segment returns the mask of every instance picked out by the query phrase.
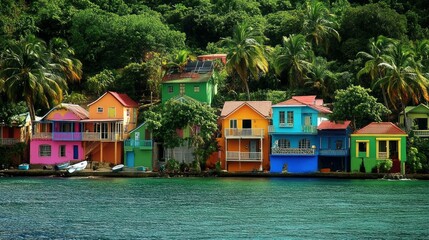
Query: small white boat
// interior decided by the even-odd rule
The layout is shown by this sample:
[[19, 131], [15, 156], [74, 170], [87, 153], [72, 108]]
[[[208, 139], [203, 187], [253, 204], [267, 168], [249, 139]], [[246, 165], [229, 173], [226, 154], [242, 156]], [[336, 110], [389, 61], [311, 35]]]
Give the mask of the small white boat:
[[25, 163], [21, 164], [18, 166], [19, 171], [20, 170], [29, 170], [29, 164]]
[[80, 171], [86, 168], [86, 167], [88, 163], [87, 161], [83, 161], [72, 165], [68, 167], [67, 166], [67, 171], [70, 173], [72, 173], [76, 171]]
[[112, 172], [118, 172], [123, 170], [124, 166], [123, 164], [118, 164], [120, 165], [117, 165], [113, 167], [112, 168]]

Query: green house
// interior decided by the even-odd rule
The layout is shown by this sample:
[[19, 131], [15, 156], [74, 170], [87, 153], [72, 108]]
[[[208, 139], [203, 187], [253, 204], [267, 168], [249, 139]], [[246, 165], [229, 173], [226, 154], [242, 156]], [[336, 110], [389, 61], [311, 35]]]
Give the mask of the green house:
[[144, 122], [136, 128], [130, 132], [130, 138], [124, 141], [124, 160], [125, 166], [130, 167], [142, 167], [149, 168], [151, 171], [153, 168], [152, 155], [153, 145], [152, 136], [151, 132], [147, 128]]
[[[409, 128], [410, 129], [406, 129], [407, 131], [411, 130], [414, 134], [415, 136], [422, 137], [429, 137], [429, 106], [428, 106], [424, 104], [421, 104], [417, 106], [407, 106], [405, 109], [407, 124]], [[399, 122], [401, 127], [405, 128], [405, 120], [404, 115], [402, 112], [399, 118]]]
[[392, 123], [390, 122], [373, 122], [352, 134], [351, 135], [350, 153], [351, 159], [351, 172], [357, 172], [364, 171], [368, 173], [372, 172], [380, 161], [384, 161], [388, 159], [392, 160], [393, 164], [391, 172], [400, 172], [404, 174], [406, 158], [406, 142], [407, 134], [401, 129]]

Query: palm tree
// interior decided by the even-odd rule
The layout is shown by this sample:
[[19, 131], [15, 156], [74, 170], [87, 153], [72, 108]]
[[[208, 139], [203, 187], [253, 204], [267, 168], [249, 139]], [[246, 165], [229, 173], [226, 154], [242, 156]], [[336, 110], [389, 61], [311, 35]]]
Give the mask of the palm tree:
[[306, 41], [304, 36], [300, 34], [296, 35], [293, 34], [288, 37], [283, 37], [283, 44], [282, 53], [274, 59], [274, 68], [277, 75], [281, 75], [282, 72], [287, 72], [290, 88], [299, 87], [304, 85], [304, 82], [307, 78], [306, 74], [311, 63], [313, 57], [313, 53], [310, 49], [310, 47]]
[[174, 54], [170, 60], [166, 63], [166, 67], [169, 69], [173, 68], [177, 69], [178, 72], [181, 73], [188, 62], [188, 61], [192, 61], [196, 59], [195, 56], [192, 55], [190, 51], [186, 50], [180, 50], [175, 54]]
[[335, 28], [338, 28], [338, 24], [335, 18], [335, 15], [330, 13], [330, 10], [326, 7], [324, 3], [314, 0], [310, 2], [307, 2], [305, 11], [303, 28], [303, 32], [309, 40], [317, 46], [323, 46], [326, 54], [328, 51], [330, 38], [333, 37], [339, 41], [341, 40], [340, 36], [338, 32]]
[[61, 103], [63, 95], [63, 89], [67, 89], [67, 85], [65, 79], [58, 75], [58, 65], [50, 62], [51, 58], [50, 53], [47, 49], [44, 42], [35, 38], [34, 36], [29, 36], [24, 39], [12, 42], [8, 48], [1, 54], [0, 72], [0, 76], [4, 81], [4, 89], [9, 99], [13, 101], [18, 101], [23, 100], [26, 102], [32, 122], [35, 120], [35, 113], [34, 104], [40, 103], [48, 107], [50, 102]]
[[335, 87], [336, 83], [337, 75], [329, 70], [330, 65], [334, 62], [328, 62], [325, 58], [321, 57], [316, 57], [310, 66], [309, 71], [307, 75], [309, 79], [305, 83], [305, 85], [318, 92], [320, 96], [324, 99], [326, 99], [331, 96], [333, 96], [334, 91], [336, 90]]
[[[429, 101], [429, 81], [421, 72], [414, 59], [414, 53], [408, 46], [400, 42], [395, 42], [393, 47], [389, 51], [389, 55], [385, 55], [385, 61], [379, 64], [380, 67], [386, 68], [386, 72], [385, 76], [376, 82], [385, 88], [389, 101], [396, 110], [401, 109], [405, 119], [406, 117], [405, 107], [410, 101], [415, 104], [419, 103], [421, 99]], [[407, 121], [405, 121], [405, 128], [409, 131], [409, 127]]]
[[[365, 65], [357, 74], [358, 79], [365, 74], [369, 75], [370, 78], [373, 84], [372, 88], [378, 87], [373, 83], [377, 82], [381, 78], [385, 76], [386, 69], [380, 64], [385, 61], [385, 57], [390, 48], [393, 46], [395, 40], [393, 39], [382, 36], [376, 38], [378, 39], [371, 38], [369, 44], [369, 52], [362, 51], [357, 53], [357, 57], [362, 57], [368, 59], [365, 63]], [[380, 89], [381, 89], [384, 102], [385, 106], [389, 107], [385, 89], [383, 85], [379, 85]]]
[[49, 42], [49, 46], [51, 54], [51, 62], [57, 64], [59, 68], [60, 72], [63, 76], [69, 83], [78, 82], [82, 79], [82, 64], [79, 59], [73, 57], [75, 53], [73, 49], [69, 47], [68, 43], [64, 39], [58, 38], [54, 38]]
[[234, 28], [232, 39], [231, 37], [221, 39], [220, 44], [228, 50], [227, 57], [226, 69], [229, 74], [233, 74], [237, 73], [241, 80], [246, 90], [249, 101], [250, 99], [250, 93], [248, 83], [250, 75], [257, 81], [259, 78], [259, 74], [268, 72], [269, 63], [268, 62], [265, 48], [263, 44], [263, 35], [256, 29], [249, 26], [245, 23], [241, 23]]

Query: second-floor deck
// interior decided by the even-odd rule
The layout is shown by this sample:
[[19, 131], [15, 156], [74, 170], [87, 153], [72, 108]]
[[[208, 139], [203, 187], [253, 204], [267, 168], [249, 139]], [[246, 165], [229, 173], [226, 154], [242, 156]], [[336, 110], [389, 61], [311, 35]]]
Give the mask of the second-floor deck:
[[21, 142], [21, 140], [13, 138], [0, 138], [0, 145], [11, 145]]
[[272, 151], [270, 152], [274, 155], [315, 155], [316, 153], [316, 149], [314, 148], [285, 148], [275, 147], [271, 149]]
[[152, 149], [153, 145], [153, 144], [152, 140], [142, 140], [128, 139], [124, 141], [124, 146], [127, 148], [131, 148], [148, 149]]
[[349, 155], [349, 151], [345, 149], [320, 149], [319, 151], [319, 155], [322, 156], [347, 156]]
[[429, 130], [413, 130], [414, 135], [420, 137], [429, 137]]
[[307, 125], [301, 125], [300, 131], [295, 130], [289, 127], [289, 128], [281, 126], [279, 127], [271, 125], [270, 125], [268, 129], [269, 133], [272, 134], [280, 133], [281, 134], [317, 134], [317, 126]]
[[227, 128], [224, 130], [224, 134], [225, 138], [263, 138], [265, 132], [263, 128]]
[[262, 153], [260, 152], [247, 152], [231, 151], [227, 151], [226, 154], [226, 161], [232, 161], [251, 162], [262, 162]]
[[58, 141], [112, 141], [110, 142], [117, 141], [121, 141], [125, 138], [125, 134], [108, 132], [37, 132], [32, 134], [32, 139], [38, 139]]

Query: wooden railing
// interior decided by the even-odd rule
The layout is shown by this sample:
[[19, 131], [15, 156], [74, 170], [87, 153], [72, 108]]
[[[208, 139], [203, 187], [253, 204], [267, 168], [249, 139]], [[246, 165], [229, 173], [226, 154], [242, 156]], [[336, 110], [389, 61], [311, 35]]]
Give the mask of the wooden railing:
[[388, 157], [388, 153], [386, 152], [378, 152], [377, 160], [378, 159], [387, 159]]
[[[271, 133], [280, 132], [285, 133], [283, 132], [292, 133], [298, 133], [295, 131], [291, 132], [291, 128], [285, 128], [281, 126], [275, 126], [271, 125], [269, 126], [268, 127], [268, 132]], [[307, 125], [302, 125], [301, 128], [301, 133], [310, 133], [314, 134], [317, 133], [317, 126]], [[288, 125], [286, 126], [293, 127], [293, 123], [291, 126]], [[277, 127], [277, 131], [276, 129]]]
[[229, 161], [245, 161], [249, 162], [250, 161], [261, 162], [262, 160], [262, 153], [260, 152], [245, 152], [231, 151], [227, 151], [226, 154], [226, 160]]
[[140, 140], [128, 139], [124, 141], [124, 146], [135, 147], [148, 148], [152, 148], [152, 140]]
[[32, 134], [32, 139], [44, 139], [58, 141], [122, 141], [124, 136], [120, 133], [102, 132], [37, 132]]
[[316, 151], [315, 150], [314, 148], [284, 148], [274, 147], [276, 148], [272, 148], [272, 154], [285, 155], [314, 155]]
[[227, 138], [242, 137], [247, 138], [257, 138], [264, 137], [264, 129], [260, 128], [226, 128], [224, 131], [224, 136]]
[[429, 137], [429, 130], [413, 130], [414, 135], [420, 137]]
[[10, 138], [0, 138], [0, 145], [11, 145], [15, 144], [19, 142], [22, 142], [18, 139]]

